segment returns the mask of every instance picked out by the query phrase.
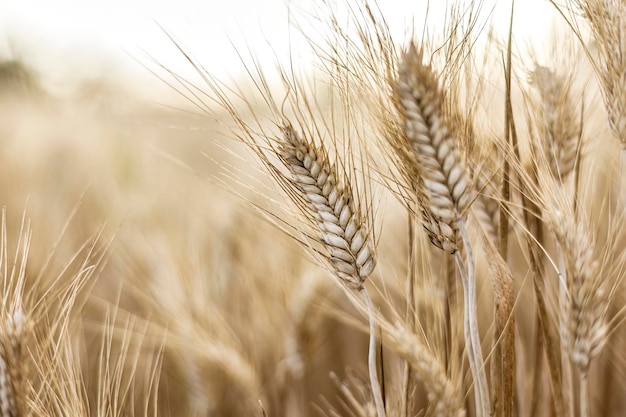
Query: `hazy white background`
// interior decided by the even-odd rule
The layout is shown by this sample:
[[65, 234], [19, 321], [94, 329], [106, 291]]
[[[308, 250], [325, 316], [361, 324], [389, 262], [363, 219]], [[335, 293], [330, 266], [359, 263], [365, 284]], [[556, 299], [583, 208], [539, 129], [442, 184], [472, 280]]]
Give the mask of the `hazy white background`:
[[[239, 48], [249, 46], [265, 65], [273, 65], [276, 59], [285, 59], [289, 53], [289, 44], [294, 52], [299, 50], [289, 32], [288, 10], [300, 20], [305, 19], [306, 13], [315, 13], [318, 0], [54, 0], [0, 0], [0, 58], [20, 58], [39, 72], [50, 87], [61, 89], [73, 80], [108, 77], [117, 78], [136, 88], [149, 88], [154, 79], [135, 59], [146, 62], [145, 53], [176, 71], [184, 73], [190, 70], [181, 55], [159, 27], [160, 24], [200, 60], [208, 70], [220, 77], [237, 76], [242, 69], [233, 44]], [[550, 26], [556, 19], [548, 0], [523, 0], [516, 3], [515, 27], [518, 44], [529, 43], [539, 46], [544, 42]], [[380, 6], [392, 27], [402, 34], [413, 24], [421, 25], [426, 8], [427, 1], [379, 0]], [[509, 1], [485, 0], [483, 8], [486, 17], [493, 8], [492, 24], [504, 35], [508, 27]], [[441, 19], [445, 1], [433, 0], [430, 5], [430, 22], [434, 24]], [[313, 19], [308, 19], [312, 26], [316, 27]], [[318, 31], [323, 31], [322, 25], [317, 25]], [[316, 37], [314, 29], [309, 35]]]

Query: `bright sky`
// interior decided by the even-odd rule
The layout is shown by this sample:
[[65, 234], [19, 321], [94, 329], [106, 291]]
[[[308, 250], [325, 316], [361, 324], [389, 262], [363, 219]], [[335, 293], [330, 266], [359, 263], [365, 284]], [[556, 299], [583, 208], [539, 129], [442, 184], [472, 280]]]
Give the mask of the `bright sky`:
[[[187, 50], [192, 52], [210, 72], [220, 77], [237, 74], [242, 67], [231, 42], [241, 48], [247, 45], [269, 65], [273, 65], [272, 49], [280, 56], [286, 56], [290, 44], [287, 5], [297, 14], [313, 11], [319, 0], [27, 0], [0, 0], [0, 57], [12, 56], [20, 57], [43, 73], [52, 84], [63, 84], [76, 75], [95, 78], [110, 71], [115, 72], [131, 71], [140, 76], [148, 76], [146, 71], [130, 57], [142, 59], [142, 50], [176, 71], [185, 73], [189, 68], [159, 25], [175, 36]], [[516, 3], [516, 32], [536, 45], [542, 43], [555, 16], [547, 0], [523, 0]], [[413, 20], [420, 23], [427, 3], [419, 0], [380, 0], [381, 7], [391, 27], [398, 28], [401, 35]], [[507, 31], [510, 0], [484, 0], [486, 12], [496, 5], [493, 22], [501, 34]], [[438, 20], [445, 1], [432, 0], [430, 7], [431, 22]]]

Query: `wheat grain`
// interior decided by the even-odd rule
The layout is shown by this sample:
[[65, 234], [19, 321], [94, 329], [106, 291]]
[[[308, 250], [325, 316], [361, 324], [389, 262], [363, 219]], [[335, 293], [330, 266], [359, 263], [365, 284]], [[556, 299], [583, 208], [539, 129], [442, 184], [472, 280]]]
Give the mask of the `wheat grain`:
[[[606, 256], [612, 250], [610, 243], [603, 248], [597, 246], [588, 220], [577, 210], [570, 209], [570, 205], [566, 203], [566, 195], [557, 194], [545, 199], [550, 206], [545, 211], [546, 221], [559, 245], [562, 266], [561, 271], [565, 276], [562, 280], [565, 284], [562, 290], [560, 300], [561, 306], [560, 317], [563, 352], [577, 371], [579, 383], [578, 393], [574, 392], [574, 387], [567, 389], [573, 393], [571, 398], [578, 398], [581, 417], [589, 417], [588, 398], [589, 394], [587, 380], [590, 364], [593, 358], [597, 356], [606, 344], [608, 331], [607, 314], [609, 308], [614, 280], [612, 268], [605, 268]], [[603, 249], [604, 255], [598, 256]]]

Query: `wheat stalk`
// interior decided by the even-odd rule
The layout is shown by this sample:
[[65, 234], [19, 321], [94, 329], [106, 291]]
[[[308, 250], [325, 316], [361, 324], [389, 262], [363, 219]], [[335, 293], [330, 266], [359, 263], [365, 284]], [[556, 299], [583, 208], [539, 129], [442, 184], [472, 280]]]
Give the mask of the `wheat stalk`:
[[[581, 128], [570, 90], [572, 85], [571, 80], [545, 67], [537, 66], [531, 75], [531, 80], [538, 94], [538, 98], [533, 104], [537, 120], [536, 123], [543, 146], [545, 160], [549, 168], [550, 175], [555, 180], [555, 193], [564, 184], [574, 171], [576, 166], [581, 135]], [[567, 350], [563, 340], [561, 340], [561, 352], [563, 393], [567, 395], [572, 392], [573, 386], [571, 368], [567, 359]], [[564, 306], [567, 292], [564, 280], [559, 280], [560, 304]], [[577, 184], [574, 183], [573, 201], [576, 202], [576, 192]], [[565, 327], [564, 316], [560, 316], [560, 327]], [[566, 400], [572, 401], [571, 397]]]

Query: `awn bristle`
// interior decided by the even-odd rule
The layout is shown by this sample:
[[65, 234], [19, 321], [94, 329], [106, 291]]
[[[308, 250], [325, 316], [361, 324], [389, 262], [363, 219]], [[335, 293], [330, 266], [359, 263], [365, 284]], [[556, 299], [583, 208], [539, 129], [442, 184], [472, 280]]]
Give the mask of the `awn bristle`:
[[568, 350], [571, 362], [584, 372], [588, 369], [590, 361], [600, 352], [606, 341], [607, 332], [606, 313], [608, 307], [609, 291], [601, 274], [601, 265], [594, 253], [594, 242], [583, 221], [574, 221], [573, 216], [561, 215], [558, 210], [552, 210], [550, 215], [549, 222], [561, 247], [565, 263], [567, 294], [566, 304], [563, 308], [565, 326], [561, 329], [564, 343]]
[[405, 161], [415, 164], [418, 176], [418, 191], [425, 227], [433, 244], [446, 251], [453, 253], [457, 251], [459, 237], [458, 224], [471, 200], [469, 189], [469, 176], [462, 153], [459, 150], [444, 115], [443, 106], [443, 96], [432, 68], [422, 62], [422, 55], [412, 43], [409, 50], [405, 53], [399, 68], [397, 83], [395, 89], [400, 110], [404, 120], [404, 133], [411, 149], [413, 161]]
[[563, 183], [573, 171], [576, 163], [577, 147], [581, 129], [578, 116], [572, 99], [567, 81], [547, 68], [538, 66], [532, 74], [532, 81], [539, 94], [540, 102], [537, 109], [540, 118], [538, 122], [539, 132], [544, 142], [544, 148], [551, 172], [554, 178]]
[[22, 389], [21, 384], [22, 374], [23, 370], [21, 365], [22, 347], [23, 312], [19, 306], [16, 311], [6, 317], [0, 336], [0, 417], [17, 417], [19, 414], [18, 410], [17, 397]]
[[372, 272], [376, 264], [375, 249], [375, 242], [365, 216], [357, 208], [350, 184], [342, 182], [342, 178], [335, 165], [330, 164], [328, 155], [324, 149], [309, 142], [296, 132], [290, 124], [282, 127], [283, 139], [280, 150], [282, 159], [292, 175], [293, 184], [300, 192], [306, 209], [313, 219], [319, 229], [323, 243], [328, 252], [329, 260], [336, 274], [347, 287], [357, 290], [361, 289], [365, 280]]

